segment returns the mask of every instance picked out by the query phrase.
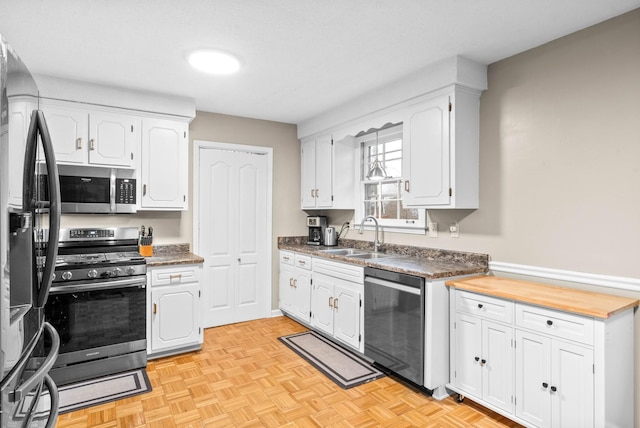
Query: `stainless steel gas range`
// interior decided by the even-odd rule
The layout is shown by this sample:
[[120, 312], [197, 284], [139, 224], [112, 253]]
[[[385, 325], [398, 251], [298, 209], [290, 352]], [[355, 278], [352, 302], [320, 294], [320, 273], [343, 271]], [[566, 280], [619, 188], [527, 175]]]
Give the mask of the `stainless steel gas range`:
[[138, 252], [138, 228], [77, 228], [79, 229], [60, 229], [59, 251], [52, 285], [46, 307], [45, 319], [58, 330], [60, 338], [59, 356], [51, 372], [52, 378], [60, 385], [146, 366], [146, 261]]

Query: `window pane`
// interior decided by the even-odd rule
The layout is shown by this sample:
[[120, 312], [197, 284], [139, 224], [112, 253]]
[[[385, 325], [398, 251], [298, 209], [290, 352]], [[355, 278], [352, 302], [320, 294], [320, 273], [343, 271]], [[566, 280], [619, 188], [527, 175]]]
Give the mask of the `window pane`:
[[402, 176], [402, 164], [401, 159], [396, 159], [398, 160], [394, 160], [385, 162], [385, 167], [387, 174], [388, 177], [398, 178]]
[[381, 183], [381, 199], [399, 199], [398, 186], [398, 181], [388, 182]]
[[378, 218], [376, 211], [376, 207], [377, 203], [375, 202], [365, 202], [364, 205], [364, 216], [368, 216], [371, 215], [377, 218]]
[[387, 152], [392, 151], [397, 151], [402, 150], [402, 142], [401, 138], [396, 140], [392, 141], [386, 143], [386, 150]]
[[365, 185], [365, 200], [373, 201], [381, 199], [380, 198], [379, 191], [379, 187], [378, 183], [368, 183], [366, 184]]
[[401, 217], [399, 217], [403, 219], [414, 220], [418, 220], [419, 218], [419, 211], [418, 209], [404, 208], [404, 206], [401, 210]]
[[382, 212], [380, 218], [385, 219], [398, 219], [398, 213], [399, 201], [395, 200], [391, 201], [386, 201], [386, 200], [382, 202]]

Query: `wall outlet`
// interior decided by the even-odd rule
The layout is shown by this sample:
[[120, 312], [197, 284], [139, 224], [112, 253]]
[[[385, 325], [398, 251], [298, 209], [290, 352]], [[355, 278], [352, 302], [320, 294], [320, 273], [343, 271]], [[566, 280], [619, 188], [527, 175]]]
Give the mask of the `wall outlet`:
[[454, 222], [456, 223], [451, 223], [449, 227], [450, 235], [453, 238], [458, 238], [459, 236], [459, 226], [458, 222]]
[[430, 222], [428, 226], [428, 231], [429, 237], [436, 238], [438, 237], [438, 223], [436, 222]]

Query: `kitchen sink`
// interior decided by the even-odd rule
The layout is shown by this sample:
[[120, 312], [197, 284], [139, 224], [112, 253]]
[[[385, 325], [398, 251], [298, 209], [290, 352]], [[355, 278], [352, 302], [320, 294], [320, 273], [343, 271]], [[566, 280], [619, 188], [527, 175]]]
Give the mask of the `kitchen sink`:
[[359, 254], [353, 254], [346, 256], [349, 257], [363, 259], [373, 259], [390, 257], [395, 256], [391, 254], [375, 253], [361, 253]]
[[319, 252], [336, 255], [350, 256], [354, 256], [370, 254], [367, 251], [353, 248], [338, 248], [340, 249], [335, 249], [319, 250]]

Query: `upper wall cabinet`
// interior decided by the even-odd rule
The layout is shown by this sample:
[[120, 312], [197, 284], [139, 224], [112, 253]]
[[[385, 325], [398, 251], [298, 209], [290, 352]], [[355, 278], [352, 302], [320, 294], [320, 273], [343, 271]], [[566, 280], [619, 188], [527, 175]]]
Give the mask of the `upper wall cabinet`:
[[453, 86], [449, 89], [437, 92], [423, 102], [409, 107], [404, 121], [403, 160], [404, 190], [402, 198], [405, 206], [414, 208], [443, 209], [459, 208], [466, 209], [476, 209], [479, 205], [479, 107], [480, 91]]
[[57, 162], [61, 164], [89, 165], [128, 168], [135, 168], [137, 160], [136, 156], [140, 133], [140, 120], [136, 116], [112, 111], [89, 108], [84, 105], [76, 103], [66, 103], [48, 100], [42, 100], [41, 107], [45, 115], [54, 146]]
[[328, 134], [302, 140], [301, 146], [301, 203], [302, 209], [353, 209], [354, 205], [354, 179], [353, 170], [355, 151], [352, 137], [337, 142]]
[[187, 210], [188, 176], [188, 124], [184, 122], [160, 119], [151, 119], [143, 118], [142, 123], [142, 137], [140, 174], [142, 188], [140, 206], [141, 210]]

